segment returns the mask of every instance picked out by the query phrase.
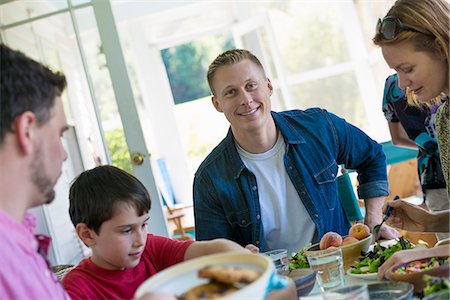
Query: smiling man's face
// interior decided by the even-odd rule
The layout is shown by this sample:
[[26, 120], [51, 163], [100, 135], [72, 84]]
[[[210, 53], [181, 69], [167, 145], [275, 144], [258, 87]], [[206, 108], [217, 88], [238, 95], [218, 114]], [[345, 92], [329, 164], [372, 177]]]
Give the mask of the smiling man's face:
[[214, 93], [212, 100], [217, 111], [222, 112], [230, 123], [234, 134], [259, 130], [272, 118], [270, 114], [271, 108], [270, 98], [273, 89], [270, 80], [266, 78], [262, 69], [254, 63], [247, 59], [237, 63], [218, 68], [212, 81], [212, 86]]

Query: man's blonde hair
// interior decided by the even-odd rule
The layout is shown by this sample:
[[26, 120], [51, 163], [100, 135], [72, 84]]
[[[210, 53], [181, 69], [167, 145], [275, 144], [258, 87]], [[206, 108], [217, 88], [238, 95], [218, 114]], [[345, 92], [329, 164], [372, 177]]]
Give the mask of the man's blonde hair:
[[[400, 44], [401, 43], [410, 43], [416, 51], [423, 51], [440, 58], [447, 64], [448, 71], [449, 51], [449, 35], [450, 15], [449, 3], [445, 0], [397, 0], [388, 12], [386, 16], [392, 16], [398, 18], [402, 23], [419, 32], [410, 31], [406, 30], [399, 33], [392, 39], [388, 40], [383, 38], [380, 32], [377, 32], [373, 39], [374, 44], [379, 46]], [[423, 105], [417, 100], [415, 95], [407, 88], [407, 98], [410, 105], [419, 107]], [[441, 103], [441, 96], [428, 101], [430, 104]]]
[[212, 83], [215, 73], [220, 67], [234, 64], [247, 59], [254, 63], [262, 70], [264, 77], [266, 76], [264, 69], [261, 63], [257, 57], [248, 50], [240, 49], [231, 49], [233, 50], [228, 50], [217, 56], [214, 60], [210, 65], [207, 72], [207, 78], [210, 89], [214, 95], [214, 91]]

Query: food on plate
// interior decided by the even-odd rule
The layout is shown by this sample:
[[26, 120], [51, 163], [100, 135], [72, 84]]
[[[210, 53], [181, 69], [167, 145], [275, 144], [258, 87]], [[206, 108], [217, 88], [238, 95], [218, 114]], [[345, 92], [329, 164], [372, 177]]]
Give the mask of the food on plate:
[[373, 248], [373, 250], [363, 254], [358, 260], [355, 265], [351, 266], [350, 273], [355, 274], [363, 274], [376, 273], [379, 267], [396, 252], [402, 250], [411, 249], [415, 246], [403, 237], [400, 237], [396, 244], [388, 247], [383, 247], [380, 243], [376, 243]]
[[421, 272], [437, 267], [441, 266], [445, 264], [449, 263], [449, 258], [435, 257], [431, 257], [433, 258], [422, 259], [424, 260], [419, 260], [408, 263], [408, 265], [404, 266], [401, 267], [395, 270], [396, 273], [401, 274], [408, 274]]
[[428, 275], [424, 275], [424, 279], [426, 283], [426, 285], [424, 289], [423, 290], [423, 295], [425, 296], [438, 292], [442, 290], [449, 290], [450, 288], [450, 278], [435, 277], [433, 276]]
[[319, 246], [321, 250], [327, 249], [328, 248], [332, 246], [335, 247], [339, 247], [342, 245], [343, 241], [343, 239], [341, 235], [335, 232], [327, 232], [321, 238]]
[[177, 297], [178, 300], [186, 300], [207, 299], [213, 299], [220, 298], [224, 296], [234, 292], [239, 289], [231, 285], [218, 282], [211, 282], [209, 283], [203, 284], [195, 287], [189, 290]]
[[343, 241], [342, 246], [349, 245], [355, 243], [359, 241], [357, 238], [350, 236], [348, 236], [343, 239]]
[[370, 235], [370, 228], [366, 225], [362, 223], [355, 223], [349, 230], [349, 236], [352, 237], [357, 238], [355, 239], [361, 240], [365, 238]]
[[305, 249], [306, 249], [311, 246], [311, 243], [310, 243], [304, 247], [297, 253], [293, 253], [291, 257], [288, 260], [288, 270], [292, 270], [304, 268], [308, 268], [310, 267], [307, 259], [305, 255]]
[[251, 283], [260, 277], [260, 275], [257, 271], [228, 266], [229, 267], [219, 266], [206, 266], [198, 271], [198, 276], [201, 278], [212, 279], [210, 280], [228, 284], [243, 283], [247, 283], [245, 284]]
[[177, 299], [182, 300], [211, 299], [221, 298], [242, 288], [244, 285], [249, 284], [257, 280], [261, 275], [259, 272], [247, 269], [242, 269], [238, 267], [224, 266], [216, 266], [210, 265], [198, 270], [198, 278], [205, 278], [210, 280], [211, 282], [197, 286], [190, 289], [177, 297]]

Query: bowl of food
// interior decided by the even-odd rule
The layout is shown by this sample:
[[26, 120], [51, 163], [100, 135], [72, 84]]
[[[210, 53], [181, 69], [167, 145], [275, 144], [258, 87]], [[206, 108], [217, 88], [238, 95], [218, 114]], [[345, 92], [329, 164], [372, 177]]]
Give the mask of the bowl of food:
[[299, 297], [308, 295], [314, 287], [316, 280], [316, 272], [309, 268], [299, 268], [301, 269], [287, 270], [281, 271], [280, 274], [288, 277], [292, 279], [296, 285], [297, 295]]
[[[342, 249], [342, 252], [344, 268], [346, 271], [358, 258], [362, 252], [368, 251], [371, 242], [372, 236], [370, 233], [369, 235], [359, 240], [355, 238], [351, 239], [351, 243], [346, 244], [342, 244], [338, 247]], [[320, 243], [314, 244], [305, 250], [305, 254], [307, 257], [310, 252], [323, 250], [320, 246], [321, 242]], [[341, 237], [344, 242], [349, 236]], [[336, 247], [332, 245], [325, 248], [326, 249], [330, 247]], [[324, 235], [325, 239], [327, 237]]]
[[431, 257], [412, 261], [391, 267], [386, 273], [386, 277], [391, 280], [396, 281], [400, 281], [412, 283], [414, 286], [414, 292], [418, 294], [422, 293], [423, 290], [426, 285], [426, 283], [424, 279], [424, 275], [427, 275], [439, 277], [450, 277], [450, 269], [449, 256], [445, 257]]
[[366, 280], [374, 280], [377, 278], [377, 274], [379, 267], [395, 253], [402, 250], [412, 249], [414, 245], [403, 237], [401, 237], [397, 240], [392, 240], [375, 244], [370, 246], [370, 251], [364, 252], [350, 268], [347, 273], [349, 275], [358, 278]]
[[232, 252], [209, 255], [183, 262], [166, 269], [151, 277], [141, 284], [135, 294], [135, 298], [138, 298], [149, 292], [172, 295], [179, 299], [194, 299], [199, 295], [206, 295], [223, 299], [263, 299], [270, 290], [277, 288], [284, 287], [285, 282], [276, 273], [275, 266], [269, 257], [261, 255]]

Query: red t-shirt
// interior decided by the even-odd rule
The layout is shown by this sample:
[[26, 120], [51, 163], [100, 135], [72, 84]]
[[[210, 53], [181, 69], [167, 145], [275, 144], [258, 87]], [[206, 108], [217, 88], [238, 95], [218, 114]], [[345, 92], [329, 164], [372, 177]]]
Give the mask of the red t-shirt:
[[127, 268], [123, 270], [109, 270], [101, 268], [93, 264], [89, 258], [84, 259], [72, 270], [64, 276], [62, 283], [67, 292], [73, 300], [80, 299], [132, 299], [137, 288], [147, 279], [158, 272], [180, 262], [184, 261], [184, 256], [187, 249], [194, 241], [186, 241], [182, 242], [164, 237], [149, 234], [147, 238], [145, 249], [137, 266], [133, 268]]

